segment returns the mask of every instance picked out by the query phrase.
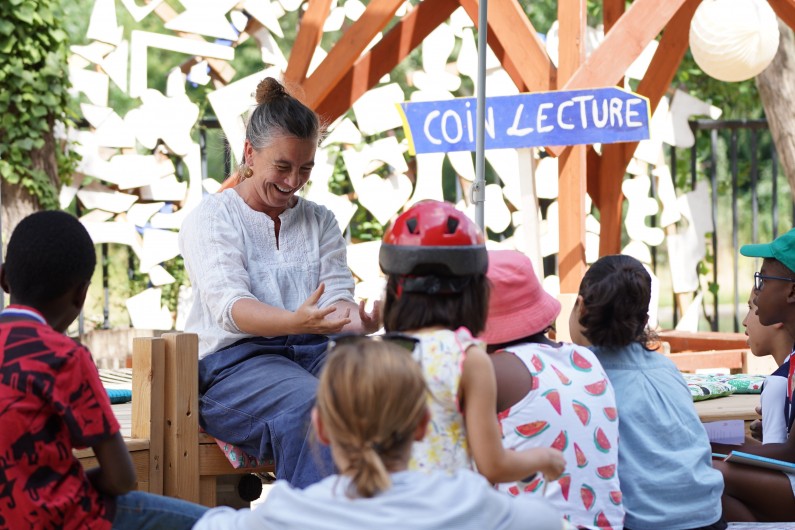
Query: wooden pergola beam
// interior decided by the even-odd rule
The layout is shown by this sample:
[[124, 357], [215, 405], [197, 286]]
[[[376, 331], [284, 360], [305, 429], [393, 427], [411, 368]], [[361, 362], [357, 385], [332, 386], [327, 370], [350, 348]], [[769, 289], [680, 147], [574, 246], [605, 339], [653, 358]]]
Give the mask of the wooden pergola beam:
[[305, 102], [310, 108], [316, 108], [319, 102], [323, 100], [339, 82], [360, 56], [373, 39], [392, 19], [396, 11], [402, 4], [404, 0], [372, 0], [358, 20], [345, 32], [326, 57], [304, 84]]
[[[586, 145], [576, 145], [562, 148], [558, 166], [559, 184], [559, 210], [566, 213], [560, 216], [558, 264], [560, 283], [560, 293], [565, 294], [578, 293], [579, 284], [586, 270], [585, 251]], [[559, 83], [568, 82], [585, 60], [585, 33], [587, 26], [587, 15], [586, 0], [564, 0], [558, 2], [559, 36]]]
[[619, 18], [623, 15], [626, 10], [626, 0], [603, 0], [603, 22], [605, 35], [609, 32], [615, 24]]
[[[616, 149], [604, 149], [608, 146], [603, 146], [603, 155], [599, 157], [591, 146], [587, 156], [587, 187], [595, 204], [599, 207], [600, 219], [600, 226], [604, 226], [600, 231], [600, 254], [605, 241], [613, 242], [616, 234], [611, 231], [617, 229], [618, 241], [620, 245], [622, 202], [620, 186], [621, 178], [624, 174], [626, 165], [620, 165], [623, 160], [623, 152]], [[624, 0], [604, 0], [603, 7], [603, 21], [606, 35], [610, 32], [626, 10], [626, 4]], [[616, 190], [617, 184], [619, 196], [615, 198]], [[603, 195], [608, 200], [602, 200]]]
[[795, 29], [795, 0], [768, 0], [769, 5], [773, 8], [779, 18], [780, 18], [791, 28]]
[[346, 112], [366, 91], [375, 86], [384, 75], [388, 73], [416, 48], [440, 24], [449, 17], [459, 5], [457, 0], [424, 0], [408, 13], [370, 50], [359, 58], [322, 101], [318, 102], [315, 110], [326, 122], [331, 122]]
[[284, 80], [289, 83], [302, 85], [306, 77], [310, 63], [317, 46], [322, 38], [323, 26], [329, 14], [332, 0], [309, 0], [307, 11], [303, 14], [295, 41], [291, 51], [286, 70], [284, 74]]
[[[502, 0], [498, 2], [492, 2], [489, 6], [487, 41], [504, 68], [521, 92], [547, 91], [556, 86], [557, 70], [548, 57], [545, 47], [521, 6], [517, 0]], [[479, 0], [458, 0], [477, 27]]]
[[[619, 19], [600, 45], [560, 90], [571, 90], [611, 86], [615, 85], [635, 59], [639, 56], [651, 40], [655, 38], [671, 19], [686, 0], [636, 0]], [[562, 151], [562, 146], [547, 147], [548, 152], [554, 156], [559, 156]]]
[[[621, 220], [623, 196], [621, 188], [626, 169], [637, 147], [637, 142], [604, 145], [597, 173], [598, 177], [598, 200], [594, 198], [600, 211], [600, 255], [614, 254], [620, 252], [621, 236]], [[670, 86], [689, 44], [689, 30], [692, 17], [701, 0], [686, 0], [667, 25], [654, 56], [644, 77], [639, 83], [637, 92], [649, 99], [651, 114], [655, 111], [660, 101]]]

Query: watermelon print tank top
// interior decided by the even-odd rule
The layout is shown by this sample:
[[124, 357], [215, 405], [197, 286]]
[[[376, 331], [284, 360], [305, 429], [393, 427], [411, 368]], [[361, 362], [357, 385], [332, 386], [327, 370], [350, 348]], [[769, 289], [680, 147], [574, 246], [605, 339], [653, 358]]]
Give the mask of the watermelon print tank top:
[[553, 447], [562, 451], [567, 463], [565, 472], [558, 480], [545, 484], [540, 474], [528, 481], [498, 485], [498, 489], [514, 495], [543, 495], [574, 525], [581, 528], [623, 528], [624, 511], [617, 471], [618, 455], [618, 420], [613, 389], [600, 363], [589, 349], [564, 342], [559, 348], [542, 344], [527, 343], [507, 348], [522, 361], [533, 376], [532, 389], [520, 402], [499, 414], [504, 447], [516, 450], [538, 447]]

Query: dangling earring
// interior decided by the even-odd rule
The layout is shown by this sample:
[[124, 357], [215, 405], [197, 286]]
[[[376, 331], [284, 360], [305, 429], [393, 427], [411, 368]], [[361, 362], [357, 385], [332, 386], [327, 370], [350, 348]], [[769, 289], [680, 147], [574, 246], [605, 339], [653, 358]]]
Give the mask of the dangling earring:
[[244, 164], [241, 168], [240, 172], [241, 180], [245, 180], [253, 175], [253, 171], [249, 166], [245, 165]]

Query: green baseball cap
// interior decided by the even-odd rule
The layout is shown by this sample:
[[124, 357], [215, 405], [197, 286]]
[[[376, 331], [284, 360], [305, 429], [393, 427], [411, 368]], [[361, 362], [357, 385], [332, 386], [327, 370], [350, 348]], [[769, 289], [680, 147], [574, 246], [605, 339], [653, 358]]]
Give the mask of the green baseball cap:
[[793, 229], [781, 235], [773, 241], [769, 243], [743, 245], [740, 249], [740, 253], [745, 257], [772, 258], [778, 260], [792, 272], [795, 273], [795, 227]]

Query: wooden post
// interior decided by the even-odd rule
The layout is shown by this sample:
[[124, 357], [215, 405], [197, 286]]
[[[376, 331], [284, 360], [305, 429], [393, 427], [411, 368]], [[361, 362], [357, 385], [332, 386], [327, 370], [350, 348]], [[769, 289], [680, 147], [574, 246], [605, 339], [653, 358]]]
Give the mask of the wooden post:
[[133, 338], [133, 387], [131, 436], [136, 439], [145, 439], [149, 441], [149, 456], [148, 485], [147, 492], [159, 494], [163, 494], [164, 428], [164, 367], [165, 363], [163, 339], [148, 337]]
[[[559, 200], [560, 222], [559, 235], [560, 239], [558, 263], [561, 293], [576, 293], [585, 270], [585, 237], [586, 145], [564, 147], [559, 162]], [[558, 3], [559, 37], [559, 54], [558, 83], [559, 87], [566, 83], [585, 60], [585, 31], [587, 23], [586, 0], [566, 0]]]
[[[593, 197], [599, 209], [601, 229], [599, 251], [600, 256], [620, 253], [621, 223], [623, 200], [621, 185], [624, 177], [626, 166], [623, 155], [623, 144], [603, 145], [601, 158], [595, 169], [597, 173], [599, 193], [598, 199]], [[604, 28], [606, 35], [624, 13], [626, 9], [625, 0], [604, 0], [603, 9], [603, 16]]]
[[164, 494], [196, 503], [200, 503], [199, 459], [198, 388], [198, 335], [189, 333], [168, 333], [163, 335], [165, 342], [165, 447]]

